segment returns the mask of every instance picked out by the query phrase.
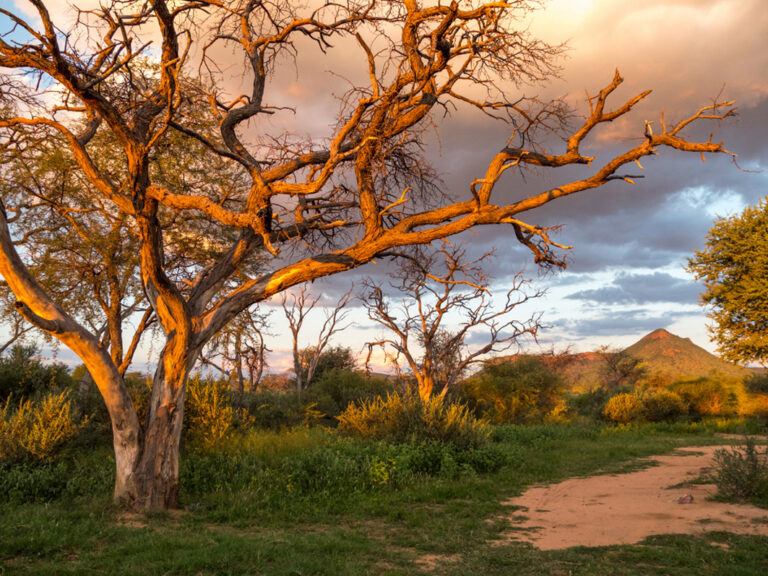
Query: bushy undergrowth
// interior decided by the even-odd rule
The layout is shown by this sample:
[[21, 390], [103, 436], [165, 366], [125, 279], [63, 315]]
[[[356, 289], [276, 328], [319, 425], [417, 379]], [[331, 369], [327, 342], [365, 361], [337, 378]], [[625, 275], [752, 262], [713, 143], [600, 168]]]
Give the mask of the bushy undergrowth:
[[610, 398], [606, 404], [604, 410], [604, 414], [609, 421], [619, 424], [628, 424], [638, 422], [643, 419], [644, 411], [643, 403], [639, 396], [633, 393], [622, 393]]
[[384, 440], [403, 443], [408, 442], [434, 442], [452, 444], [461, 449], [477, 448], [487, 440], [490, 430], [487, 423], [476, 418], [466, 405], [455, 402], [449, 402], [440, 397], [433, 397], [426, 401], [414, 394], [403, 394], [393, 393], [384, 398], [377, 398], [350, 405], [338, 418], [340, 432], [346, 435], [365, 439]]
[[646, 394], [642, 399], [643, 407], [643, 415], [647, 421], [652, 422], [673, 421], [685, 415], [687, 411], [687, 406], [681, 397], [677, 394], [669, 390], [661, 389]]
[[331, 419], [337, 417], [351, 404], [375, 399], [395, 391], [395, 382], [384, 378], [367, 376], [361, 372], [350, 370], [334, 368], [324, 371], [313, 381], [303, 398], [306, 403], [315, 403], [318, 410]]
[[28, 399], [19, 401], [18, 405], [12, 406], [10, 396], [0, 408], [0, 461], [15, 461], [49, 459], [65, 444], [76, 435], [81, 426], [73, 419], [70, 399], [67, 390], [59, 393], [50, 393], [35, 401]]
[[768, 507], [768, 448], [758, 446], [753, 438], [747, 437], [743, 446], [730, 449], [722, 449], [715, 452], [712, 478], [718, 489], [717, 495], [718, 499], [733, 501], [751, 501]]
[[206, 449], [211, 449], [222, 443], [232, 431], [235, 421], [235, 411], [232, 405], [229, 389], [224, 382], [204, 379], [196, 376], [188, 381], [185, 406], [186, 412], [185, 421], [189, 441]]
[[513, 361], [488, 363], [476, 374], [461, 383], [460, 392], [461, 396], [476, 413], [486, 417], [495, 423], [523, 423], [540, 421], [556, 407], [562, 396], [562, 383], [560, 378], [537, 357], [523, 355]]

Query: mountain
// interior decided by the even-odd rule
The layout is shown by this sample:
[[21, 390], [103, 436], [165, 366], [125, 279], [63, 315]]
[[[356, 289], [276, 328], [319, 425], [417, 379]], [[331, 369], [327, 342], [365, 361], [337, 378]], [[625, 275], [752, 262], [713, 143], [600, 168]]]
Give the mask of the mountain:
[[[664, 382], [685, 379], [692, 379], [717, 375], [742, 379], [754, 373], [752, 369], [737, 366], [726, 362], [693, 343], [690, 339], [677, 336], [663, 329], [656, 329], [618, 354], [639, 360], [645, 368], [645, 379]], [[617, 353], [605, 352], [588, 352], [576, 354], [568, 354], [543, 360], [560, 374], [568, 388], [577, 391], [589, 390], [605, 380], [610, 370], [609, 356], [616, 357]]]
[[645, 336], [625, 350], [626, 353], [644, 362], [649, 373], [660, 377], [665, 380], [690, 379], [715, 375], [737, 378], [741, 379], [752, 374], [752, 370], [726, 362], [693, 343], [689, 338], [682, 338], [662, 329], [657, 329]]

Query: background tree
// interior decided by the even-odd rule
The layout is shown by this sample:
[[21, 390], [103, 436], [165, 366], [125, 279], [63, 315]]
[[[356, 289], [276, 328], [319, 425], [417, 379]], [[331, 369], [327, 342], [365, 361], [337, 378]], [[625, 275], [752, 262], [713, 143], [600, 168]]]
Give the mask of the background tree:
[[214, 368], [223, 375], [231, 379], [232, 390], [240, 401], [246, 389], [245, 383], [247, 370], [248, 391], [252, 391], [256, 389], [262, 377], [266, 363], [266, 354], [269, 350], [266, 345], [264, 337], [268, 324], [268, 317], [271, 311], [265, 314], [251, 307], [242, 313], [229, 324], [215, 337], [211, 341], [201, 354], [201, 364]]
[[[420, 397], [426, 402], [434, 392], [443, 397], [455, 384], [467, 368], [490, 352], [506, 350], [526, 334], [535, 338], [539, 326], [537, 315], [523, 322], [509, 317], [516, 307], [539, 294], [527, 295], [524, 290], [527, 283], [520, 274], [514, 277], [502, 305], [494, 307], [488, 292], [488, 278], [481, 266], [490, 257], [488, 253], [470, 262], [463, 247], [454, 247], [446, 243], [437, 250], [418, 249], [413, 254], [398, 256], [398, 269], [393, 275], [397, 281], [389, 285], [403, 296], [399, 306], [394, 306], [382, 287], [368, 277], [364, 283], [366, 290], [362, 298], [370, 319], [385, 327], [391, 336], [368, 344], [368, 365], [374, 347], [387, 350], [394, 366], [399, 368], [402, 358], [416, 380]], [[488, 333], [484, 344], [471, 351], [465, 342], [470, 332], [481, 330]], [[446, 328], [448, 321], [459, 325], [454, 331]]]
[[[418, 1], [344, 0], [313, 3], [199, 0], [151, 0], [137, 4], [113, 0], [81, 13], [70, 31], [52, 15], [43, 0], [28, 0], [37, 17], [0, 7], [9, 28], [0, 32], [0, 151], [3, 171], [37, 160], [41, 144], [56, 135], [96, 207], [124, 224], [117, 235], [135, 240], [141, 287], [165, 339], [154, 376], [146, 423], [140, 424], [116, 361], [87, 323], [39, 281], [34, 254], [16, 250], [17, 212], [32, 196], [28, 190], [4, 197], [0, 213], [0, 272], [16, 297], [18, 311], [32, 324], [61, 341], [82, 359], [107, 405], [112, 422], [116, 469], [115, 498], [136, 509], [177, 506], [179, 447], [187, 379], [205, 345], [244, 309], [298, 284], [358, 267], [393, 248], [431, 242], [484, 224], [509, 224], [517, 239], [533, 251], [538, 263], [557, 263], [547, 229], [520, 220], [522, 214], [561, 197], [632, 178], [622, 168], [666, 147], [697, 153], [724, 153], [722, 143], [686, 140], [682, 131], [701, 120], [719, 120], [733, 113], [728, 103], [715, 103], [678, 122], [645, 134], [624, 152], [602, 162], [582, 152], [582, 144], [595, 129], [626, 114], [650, 92], [641, 93], [610, 110], [605, 102], [623, 80], [619, 74], [598, 94], [588, 98], [589, 111], [583, 123], [567, 133], [561, 121], [568, 114], [561, 104], [548, 105], [520, 96], [518, 87], [547, 79], [560, 50], [529, 36], [522, 22], [538, 1], [449, 3], [423, 7]], [[275, 124], [255, 121], [280, 111], [283, 103], [264, 100], [282, 60], [299, 51], [346, 59], [357, 49], [362, 77], [341, 99], [336, 123], [325, 139], [299, 138], [283, 132], [267, 133]], [[444, 195], [421, 152], [432, 113], [442, 114], [453, 105], [466, 106], [511, 123], [512, 136], [461, 198]], [[587, 176], [511, 201], [492, 193], [505, 170], [526, 166], [554, 168], [569, 165], [588, 166]], [[562, 130], [564, 149], [550, 154], [539, 137], [538, 129]], [[99, 159], [95, 138], [102, 130], [117, 147], [116, 155]], [[183, 151], [193, 151], [191, 164], [171, 173], [166, 167]], [[233, 94], [222, 75], [244, 77], [248, 93]], [[233, 74], [231, 48], [244, 54], [243, 75]], [[220, 185], [198, 178], [202, 173], [222, 176]], [[30, 78], [39, 79], [46, 93], [36, 93]], [[206, 107], [209, 115], [203, 118], [189, 111]]]
[[624, 349], [613, 349], [609, 346], [602, 346], [596, 351], [602, 361], [600, 368], [600, 373], [601, 383], [610, 391], [623, 386], [634, 387], [646, 373], [646, 367], [642, 361]]
[[[350, 300], [351, 290], [344, 294], [332, 309], [326, 309], [324, 320], [317, 337], [316, 343], [312, 346], [300, 349], [299, 344], [299, 337], [307, 316], [315, 307], [319, 301], [319, 297], [311, 297], [306, 286], [302, 286], [298, 293], [289, 295], [284, 293], [282, 297], [282, 305], [292, 336], [292, 353], [297, 395], [300, 401], [302, 392], [310, 386], [324, 352], [334, 334], [346, 327], [339, 324], [344, 321], [346, 314], [345, 308]], [[291, 303], [288, 303], [290, 297]]]
[[696, 279], [703, 282], [705, 290], [701, 295], [702, 304], [710, 306], [709, 316], [714, 322], [709, 329], [723, 357], [734, 362], [758, 362], [764, 365], [768, 362], [768, 253], [768, 200], [763, 200], [759, 205], [746, 207], [741, 214], [717, 219], [707, 236], [706, 247], [689, 260], [688, 271], [693, 273]]

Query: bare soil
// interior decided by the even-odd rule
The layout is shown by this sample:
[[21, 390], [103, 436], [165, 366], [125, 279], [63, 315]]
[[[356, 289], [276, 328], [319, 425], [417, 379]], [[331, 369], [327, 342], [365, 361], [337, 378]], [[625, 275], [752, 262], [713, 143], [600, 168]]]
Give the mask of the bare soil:
[[656, 465], [635, 472], [570, 479], [556, 484], [532, 488], [505, 504], [517, 507], [509, 516], [513, 527], [500, 542], [523, 541], [543, 550], [563, 549], [576, 546], [601, 546], [637, 543], [652, 535], [665, 534], [700, 534], [711, 531], [768, 536], [768, 510], [745, 504], [719, 503], [707, 499], [717, 491], [712, 484], [690, 484], [702, 476], [712, 464], [714, 451], [724, 446], [705, 446], [685, 449], [648, 459]]

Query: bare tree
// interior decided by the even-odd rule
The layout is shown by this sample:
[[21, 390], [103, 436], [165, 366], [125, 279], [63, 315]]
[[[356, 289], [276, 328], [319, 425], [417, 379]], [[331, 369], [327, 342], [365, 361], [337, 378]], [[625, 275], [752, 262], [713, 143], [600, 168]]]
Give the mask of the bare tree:
[[[489, 353], [507, 350], [526, 335], [535, 338], [539, 327], [539, 315], [520, 321], [510, 317], [514, 309], [540, 293], [527, 294], [525, 289], [529, 283], [519, 274], [513, 278], [502, 305], [494, 308], [489, 293], [487, 276], [481, 265], [492, 256], [489, 252], [475, 260], [468, 260], [464, 249], [446, 244], [431, 252], [421, 249], [410, 255], [398, 255], [399, 266], [394, 275], [397, 281], [389, 285], [403, 295], [399, 306], [394, 306], [382, 287], [370, 278], [365, 280], [365, 291], [362, 298], [370, 319], [382, 325], [391, 333], [391, 337], [368, 343], [367, 366], [375, 348], [382, 348], [398, 369], [402, 358], [415, 378], [421, 398], [426, 401], [436, 391], [442, 398], [471, 364], [481, 361]], [[471, 350], [466, 343], [467, 335], [482, 330], [488, 334], [485, 343]], [[454, 331], [445, 327], [449, 321], [459, 325]], [[458, 317], [449, 320], [449, 313]]]
[[214, 368], [222, 374], [232, 379], [232, 392], [241, 400], [246, 388], [245, 384], [246, 378], [244, 370], [248, 372], [248, 390], [255, 391], [262, 376], [266, 361], [266, 353], [270, 351], [265, 342], [264, 337], [268, 322], [269, 313], [263, 314], [251, 307], [239, 315], [216, 336], [210, 342], [200, 355], [201, 364]]
[[347, 317], [344, 309], [350, 301], [352, 289], [345, 293], [332, 309], [325, 309], [325, 318], [315, 345], [299, 350], [299, 336], [306, 318], [319, 301], [319, 297], [311, 297], [308, 290], [304, 284], [297, 294], [291, 294], [291, 304], [288, 303], [289, 297], [285, 292], [282, 296], [282, 306], [292, 334], [292, 351], [297, 394], [300, 400], [302, 391], [310, 386], [322, 354], [334, 334], [347, 326], [338, 325]]
[[[17, 299], [17, 309], [27, 321], [61, 341], [83, 360], [106, 403], [112, 422], [116, 468], [115, 499], [137, 509], [177, 506], [179, 447], [187, 379], [206, 343], [243, 310], [295, 285], [355, 268], [392, 249], [441, 239], [480, 225], [506, 224], [541, 263], [557, 261], [547, 229], [521, 220], [521, 215], [554, 200], [611, 183], [633, 181], [623, 168], [666, 147], [696, 153], [727, 153], [721, 142], [687, 140], [683, 131], [701, 122], [722, 120], [734, 114], [729, 102], [716, 102], [675, 123], [650, 125], [627, 150], [603, 161], [582, 151], [585, 142], [599, 127], [628, 113], [649, 91], [609, 109], [606, 102], [623, 80], [619, 74], [595, 96], [589, 96], [586, 118], [574, 131], [565, 133], [565, 107], [520, 96], [518, 87], [549, 78], [560, 50], [529, 36], [521, 22], [539, 2], [528, 0], [455, 2], [424, 6], [419, 1], [341, 0], [306, 3], [241, 0], [149, 0], [140, 3], [106, 0], [93, 10], [80, 12], [74, 26], [67, 30], [42, 0], [28, 0], [36, 15], [0, 7], [7, 28], [0, 31], [0, 150], [3, 171], [35, 161], [54, 134], [93, 205], [107, 218], [124, 221], [117, 238], [135, 240], [140, 286], [166, 339], [154, 376], [146, 423], [140, 423], [115, 359], [101, 344], [99, 335], [36, 277], [34, 255], [15, 246], [24, 235], [13, 218], [34, 196], [27, 190], [4, 191], [0, 213], [0, 271]], [[282, 61], [298, 51], [345, 58], [357, 49], [362, 79], [342, 97], [337, 122], [325, 139], [302, 138], [271, 129], [262, 119], [285, 109], [284, 102], [269, 103], [264, 97]], [[509, 123], [512, 136], [460, 198], [446, 195], [423, 155], [425, 125], [454, 106], [465, 106]], [[587, 176], [512, 202], [493, 192], [505, 170], [527, 166], [554, 168], [577, 164], [588, 168]], [[230, 93], [221, 71], [233, 76], [231, 49], [244, 55], [247, 94]], [[562, 151], [546, 150], [538, 130], [554, 130], [564, 138]], [[166, 164], [183, 150], [194, 150], [190, 163], [173, 171]], [[96, 152], [98, 134], [115, 145], [116, 154], [101, 159]], [[210, 181], [189, 185], [202, 173], [221, 176], [220, 186]], [[43, 181], [39, 196], [54, 197], [55, 183]], [[184, 257], [180, 244], [197, 247]], [[266, 251], [280, 258], [255, 257]], [[63, 227], [74, 236], [74, 224]]]

